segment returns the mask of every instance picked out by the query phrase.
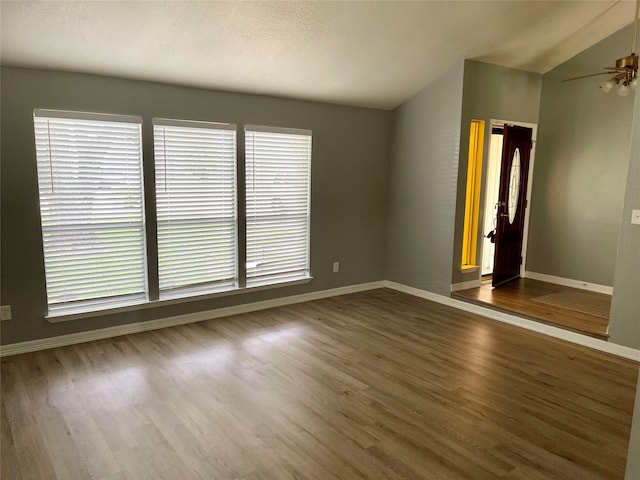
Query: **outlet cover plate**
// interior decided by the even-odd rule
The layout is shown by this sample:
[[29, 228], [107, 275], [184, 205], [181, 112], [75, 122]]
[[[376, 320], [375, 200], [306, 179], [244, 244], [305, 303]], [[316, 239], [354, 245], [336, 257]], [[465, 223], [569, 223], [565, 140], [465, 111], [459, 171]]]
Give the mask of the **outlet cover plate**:
[[3, 305], [5, 306], [0, 306], [0, 321], [9, 320], [12, 318], [11, 307], [10, 305]]

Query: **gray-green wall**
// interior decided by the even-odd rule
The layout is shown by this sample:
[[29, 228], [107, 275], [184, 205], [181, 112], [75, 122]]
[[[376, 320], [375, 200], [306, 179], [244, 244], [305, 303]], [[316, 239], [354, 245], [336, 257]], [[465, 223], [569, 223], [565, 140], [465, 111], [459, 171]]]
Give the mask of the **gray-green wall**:
[[[389, 140], [392, 112], [266, 97], [227, 93], [88, 75], [2, 67], [1, 80], [1, 302], [12, 306], [13, 319], [2, 323], [2, 343], [6, 344], [217, 308], [244, 303], [384, 279]], [[136, 115], [144, 118], [143, 133], [146, 154], [152, 152], [151, 119], [156, 117], [219, 121], [309, 129], [313, 131], [311, 256], [312, 280], [309, 284], [162, 307], [53, 324], [48, 323], [43, 317], [46, 311], [45, 283], [41, 245], [37, 183], [33, 133], [33, 108], [45, 108]], [[340, 261], [340, 273], [334, 274], [331, 269], [333, 260]]]
[[390, 167], [388, 217], [387, 278], [406, 285], [446, 295], [450, 292], [458, 165], [462, 103], [462, 96], [464, 63], [460, 62], [438, 79], [395, 110]]
[[627, 169], [633, 105], [633, 97], [618, 97], [613, 89], [607, 96], [598, 90], [598, 85], [609, 77], [605, 76], [561, 83], [566, 78], [600, 70], [618, 58], [629, 54], [630, 28], [625, 28], [566, 62], [543, 76], [538, 137], [533, 183], [527, 264], [527, 270], [545, 274], [610, 286], [613, 282]]
[[[469, 128], [471, 119], [486, 121], [483, 170], [485, 174], [489, 156], [491, 123], [491, 119], [507, 120], [531, 123], [538, 123], [538, 118], [542, 76], [533, 73], [467, 60], [464, 69], [462, 112], [462, 122], [456, 208], [456, 214], [453, 256], [452, 282], [457, 283], [479, 279], [480, 271], [464, 272], [460, 271], [461, 261], [469, 143]], [[477, 266], [481, 261], [481, 248], [477, 250]], [[482, 232], [478, 233], [478, 246], [482, 245]], [[484, 193], [480, 205], [484, 205]], [[480, 225], [482, 225], [482, 211]]]
[[617, 243], [617, 257], [615, 261], [614, 292], [612, 300], [611, 318], [609, 324], [609, 338], [612, 342], [640, 349], [640, 225], [631, 224], [632, 209], [640, 210], [640, 92], [636, 92], [635, 109], [633, 121], [633, 132], [631, 142], [626, 180], [619, 187], [624, 194], [624, 203], [621, 220], [619, 224], [619, 239]]

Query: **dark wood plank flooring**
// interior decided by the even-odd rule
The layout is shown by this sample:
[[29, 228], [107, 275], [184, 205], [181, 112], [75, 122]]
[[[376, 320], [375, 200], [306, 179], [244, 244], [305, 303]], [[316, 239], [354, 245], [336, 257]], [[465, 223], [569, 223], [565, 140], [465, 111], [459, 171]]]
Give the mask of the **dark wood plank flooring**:
[[[475, 288], [451, 293], [452, 297], [516, 314], [562, 328], [606, 340], [607, 336], [608, 320], [603, 318], [578, 312], [563, 308], [531, 301], [531, 299], [539, 296], [571, 290], [577, 290], [572, 288], [525, 278], [520, 278], [493, 290], [490, 284]], [[603, 295], [597, 293], [578, 290], [582, 293], [593, 295]]]
[[2, 479], [97, 479], [244, 480], [285, 479], [431, 479], [588, 480], [623, 479], [638, 368], [636, 363], [387, 289], [383, 289], [5, 358], [2, 362], [1, 440]]

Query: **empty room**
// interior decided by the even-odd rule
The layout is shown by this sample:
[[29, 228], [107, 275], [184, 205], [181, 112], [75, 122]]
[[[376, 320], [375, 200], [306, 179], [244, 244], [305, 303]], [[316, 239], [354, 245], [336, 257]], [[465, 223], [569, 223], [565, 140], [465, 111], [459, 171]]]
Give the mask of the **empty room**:
[[640, 480], [640, 99], [637, 91], [640, 0], [562, 1], [0, 1], [0, 476], [8, 480], [202, 480], [371, 479]]

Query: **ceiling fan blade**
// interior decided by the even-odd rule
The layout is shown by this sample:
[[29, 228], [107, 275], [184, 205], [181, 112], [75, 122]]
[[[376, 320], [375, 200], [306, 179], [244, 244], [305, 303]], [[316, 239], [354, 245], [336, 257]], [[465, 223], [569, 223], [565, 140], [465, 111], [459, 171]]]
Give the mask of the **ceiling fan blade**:
[[619, 72], [615, 71], [610, 71], [608, 72], [604, 72], [591, 74], [575, 77], [570, 78], [562, 80], [562, 82], [566, 82], [585, 78], [602, 75], [615, 75]]

